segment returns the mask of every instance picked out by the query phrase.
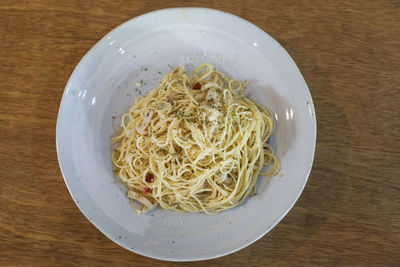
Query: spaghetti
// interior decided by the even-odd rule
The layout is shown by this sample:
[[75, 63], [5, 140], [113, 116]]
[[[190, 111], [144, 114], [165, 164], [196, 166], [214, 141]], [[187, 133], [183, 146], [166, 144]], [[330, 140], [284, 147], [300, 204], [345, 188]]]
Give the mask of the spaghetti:
[[[112, 153], [112, 161], [115, 173], [129, 189], [127, 196], [138, 213], [147, 212], [158, 205], [165, 209], [170, 209], [182, 212], [197, 212], [202, 211], [208, 214], [213, 214], [236, 206], [255, 191], [255, 186], [258, 176], [274, 176], [280, 171], [280, 164], [267, 140], [274, 130], [274, 121], [271, 112], [265, 107], [254, 102], [242, 95], [247, 82], [243, 83], [218, 71], [210, 64], [202, 64], [195, 69], [193, 75], [189, 76], [182, 65], [164, 76], [159, 86], [145, 97], [138, 97], [128, 112], [122, 116], [121, 129], [120, 134], [112, 139], [115, 148]], [[264, 165], [271, 165], [265, 173], [259, 173]]]

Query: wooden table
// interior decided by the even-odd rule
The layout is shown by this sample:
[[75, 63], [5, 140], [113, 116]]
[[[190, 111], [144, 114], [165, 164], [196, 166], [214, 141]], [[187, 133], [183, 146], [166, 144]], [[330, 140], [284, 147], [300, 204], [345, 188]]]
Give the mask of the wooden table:
[[[0, 265], [129, 265], [147, 266], [184, 265], [237, 266], [296, 265], [400, 265], [400, 18], [400, 1], [296, 1], [227, 0], [213, 1], [24, 1], [2, 0], [0, 4], [0, 200]], [[58, 109], [63, 90], [71, 73], [84, 54], [106, 33], [128, 19], [149, 11], [174, 6], [202, 6], [220, 9], [240, 16], [259, 26], [278, 40], [292, 56], [302, 72], [313, 96], [318, 122], [318, 134], [314, 165], [307, 187], [293, 209], [272, 231], [252, 245], [234, 254], [205, 262], [189, 263], [169, 263], [151, 259], [132, 253], [116, 245], [97, 230], [80, 212], [69, 195], [58, 166], [55, 144], [55, 128]]]

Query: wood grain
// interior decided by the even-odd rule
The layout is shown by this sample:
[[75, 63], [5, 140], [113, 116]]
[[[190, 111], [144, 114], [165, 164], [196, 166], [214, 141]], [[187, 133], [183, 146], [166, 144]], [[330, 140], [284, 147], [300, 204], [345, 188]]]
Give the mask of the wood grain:
[[[377, 265], [400, 266], [400, 55], [400, 1], [264, 1], [258, 0], [182, 1], [77, 1], [20, 1], [2, 0], [0, 6], [0, 265], [64, 266], [70, 265], [205, 266], [236, 266], [339, 265], [354, 266]], [[314, 99], [318, 123], [317, 145], [314, 165], [307, 187], [296, 205], [277, 227], [254, 244], [234, 254], [206, 262], [186, 263], [169, 263], [146, 258], [124, 250], [109, 240], [85, 219], [73, 202], [63, 181], [58, 165], [55, 147], [55, 128], [58, 109], [64, 87], [72, 71], [81, 58], [102, 36], [126, 20], [149, 11], [173, 6], [201, 6], [220, 9], [240, 16], [257, 25], [277, 39], [291, 55], [304, 75]]]

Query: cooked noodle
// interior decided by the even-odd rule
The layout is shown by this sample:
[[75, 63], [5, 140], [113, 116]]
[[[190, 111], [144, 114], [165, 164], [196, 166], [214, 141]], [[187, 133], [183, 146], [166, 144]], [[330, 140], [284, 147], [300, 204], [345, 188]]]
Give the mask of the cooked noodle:
[[[243, 96], [243, 91], [247, 83], [232, 79], [217, 70], [210, 64], [201, 64], [194, 71], [193, 76], [189, 76], [182, 65], [165, 75], [158, 87], [145, 97], [138, 97], [128, 113], [122, 116], [120, 135], [112, 139], [115, 148], [112, 153], [112, 161], [116, 174], [129, 189], [128, 196], [139, 213], [146, 212], [159, 205], [163, 208], [184, 212], [203, 212], [213, 214], [239, 205], [244, 199], [255, 191], [255, 186], [258, 176], [274, 176], [280, 171], [280, 164], [268, 142], [268, 140], [274, 129], [274, 122], [272, 114], [268, 109]], [[270, 165], [267, 172], [259, 173], [264, 165]]]

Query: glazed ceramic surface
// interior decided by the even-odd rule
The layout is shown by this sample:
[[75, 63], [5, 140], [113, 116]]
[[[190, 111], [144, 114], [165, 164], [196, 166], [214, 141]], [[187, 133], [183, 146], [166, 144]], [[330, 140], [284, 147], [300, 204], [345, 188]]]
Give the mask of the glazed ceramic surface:
[[[174, 261], [188, 261], [214, 258], [234, 252], [254, 242], [268, 232], [282, 219], [295, 203], [306, 184], [313, 160], [316, 134], [316, 119], [311, 96], [302, 75], [284, 48], [266, 33], [254, 25], [236, 16], [216, 10], [200, 8], [176, 8], [156, 11], [134, 18], [111, 31], [88, 52], [77, 66], [67, 83], [58, 114], [57, 129], [57, 148], [59, 163], [66, 183], [72, 197], [81, 211], [102, 233], [121, 246], [136, 253], [153, 258]], [[281, 174], [273, 178], [259, 177], [256, 196], [250, 197], [240, 206], [211, 216], [200, 213], [179, 213], [158, 208], [147, 214], [135, 214], [126, 197], [127, 189], [116, 180], [112, 172], [110, 143], [110, 137], [113, 133], [113, 121], [118, 129], [118, 116], [126, 112], [137, 96], [146, 94], [159, 83], [162, 76], [181, 63], [191, 70], [197, 65], [209, 61], [220, 70], [238, 79], [249, 80], [246, 95], [269, 108], [274, 114], [278, 127], [271, 141], [282, 164]]]

